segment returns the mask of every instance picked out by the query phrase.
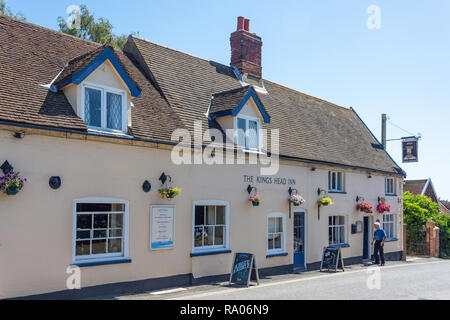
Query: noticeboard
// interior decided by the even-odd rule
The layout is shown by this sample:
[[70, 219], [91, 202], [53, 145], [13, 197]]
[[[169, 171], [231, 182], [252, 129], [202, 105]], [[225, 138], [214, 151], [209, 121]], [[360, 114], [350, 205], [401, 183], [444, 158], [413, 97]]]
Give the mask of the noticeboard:
[[258, 271], [255, 260], [255, 255], [246, 253], [236, 253], [233, 262], [230, 278], [229, 284], [235, 284], [249, 286], [251, 280], [256, 281], [259, 285], [259, 276]]

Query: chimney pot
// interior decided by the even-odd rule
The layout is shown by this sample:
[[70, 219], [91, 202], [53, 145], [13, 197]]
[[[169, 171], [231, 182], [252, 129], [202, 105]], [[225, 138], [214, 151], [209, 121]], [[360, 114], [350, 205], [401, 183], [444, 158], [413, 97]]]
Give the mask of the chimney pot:
[[238, 18], [237, 31], [242, 30], [244, 30], [244, 24], [245, 20], [244, 17], [241, 16], [239, 17]]
[[249, 19], [245, 19], [244, 22], [244, 30], [248, 32], [250, 32], [250, 21]]

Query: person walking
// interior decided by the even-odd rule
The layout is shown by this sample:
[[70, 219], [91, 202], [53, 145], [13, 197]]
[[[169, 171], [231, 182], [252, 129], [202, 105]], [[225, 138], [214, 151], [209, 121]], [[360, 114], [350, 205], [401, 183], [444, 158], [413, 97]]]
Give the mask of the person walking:
[[376, 265], [380, 264], [380, 258], [381, 260], [381, 266], [385, 266], [384, 249], [384, 241], [385, 241], [387, 237], [385, 232], [381, 227], [381, 226], [380, 222], [376, 222], [374, 225], [375, 228], [373, 240], [372, 241], [372, 245], [374, 245], [375, 243], [374, 249], [375, 263]]

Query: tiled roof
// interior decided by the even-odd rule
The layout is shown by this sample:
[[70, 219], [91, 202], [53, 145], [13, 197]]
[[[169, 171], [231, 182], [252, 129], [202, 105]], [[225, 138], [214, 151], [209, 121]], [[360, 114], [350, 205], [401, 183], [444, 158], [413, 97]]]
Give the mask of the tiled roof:
[[423, 179], [425, 180], [409, 180], [405, 181], [404, 190], [405, 191], [410, 191], [412, 194], [421, 195], [428, 181], [428, 179]]
[[214, 94], [211, 103], [210, 114], [214, 114], [222, 112], [231, 110], [238, 106], [250, 89], [252, 87], [248, 86], [244, 87], [240, 86], [239, 88], [219, 93]]
[[[0, 15], [0, 121], [87, 131], [86, 125], [75, 113], [62, 92], [52, 93], [47, 87], [59, 73], [58, 81], [85, 65], [102, 47], [98, 44]], [[135, 138], [148, 140], [169, 141], [173, 130], [183, 127], [193, 130], [194, 120], [202, 121], [204, 128], [212, 127], [220, 129], [218, 122], [206, 118], [212, 96], [219, 93], [241, 88], [241, 84], [231, 67], [196, 57], [131, 36], [124, 50], [114, 52], [123, 67], [142, 91], [142, 98], [133, 100], [131, 132]], [[380, 144], [353, 111], [264, 80], [264, 84], [267, 94], [257, 94], [271, 118], [270, 124], [263, 124], [263, 128], [280, 130], [280, 153], [283, 157], [324, 162], [383, 171], [397, 174], [400, 169], [384, 150], [373, 148], [373, 144]], [[225, 101], [220, 107], [227, 108]], [[240, 99], [237, 94], [233, 99]]]
[[[48, 90], [44, 85], [49, 85], [59, 74], [59, 79], [65, 78], [66, 71], [61, 72], [63, 68], [68, 66], [67, 75], [83, 66], [105, 48], [98, 44], [31, 24], [0, 15], [0, 120], [9, 122], [83, 131], [87, 130], [86, 125], [76, 114], [64, 94], [60, 91], [55, 93]], [[182, 125], [178, 116], [173, 111], [164, 99], [145, 76], [127, 56], [116, 49], [114, 53], [126, 71], [142, 91], [142, 99], [133, 99], [134, 107], [132, 111], [132, 134], [137, 138], [149, 140], [170, 141], [171, 132]]]
[[[401, 170], [384, 150], [374, 148], [372, 144], [379, 145], [379, 143], [359, 118], [354, 111], [279, 85], [264, 79], [264, 84], [267, 94], [258, 94], [271, 119], [270, 124], [264, 124], [263, 129], [280, 129], [280, 154], [285, 157], [339, 164], [394, 173], [398, 174], [397, 170]], [[205, 127], [209, 124], [206, 116], [213, 94], [238, 89], [241, 85], [231, 67], [196, 57], [135, 37], [130, 37], [126, 48], [140, 54], [148, 75], [160, 89], [170, 105], [188, 128], [192, 128], [194, 120], [202, 120]]]

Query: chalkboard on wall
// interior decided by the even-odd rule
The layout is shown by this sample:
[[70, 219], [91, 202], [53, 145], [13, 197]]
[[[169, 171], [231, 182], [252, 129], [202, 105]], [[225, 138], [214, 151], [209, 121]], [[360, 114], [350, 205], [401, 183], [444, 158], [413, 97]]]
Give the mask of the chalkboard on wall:
[[322, 272], [325, 268], [329, 270], [327, 271], [334, 270], [336, 273], [338, 268], [343, 270], [341, 271], [345, 271], [345, 269], [342, 255], [341, 250], [341, 248], [333, 247], [325, 247], [323, 251], [323, 257], [322, 259], [320, 271]]
[[250, 281], [256, 281], [259, 286], [259, 276], [258, 271], [255, 260], [255, 256], [253, 254], [241, 253], [236, 253], [234, 259], [231, 272], [229, 285], [234, 284], [248, 286], [250, 285]]

